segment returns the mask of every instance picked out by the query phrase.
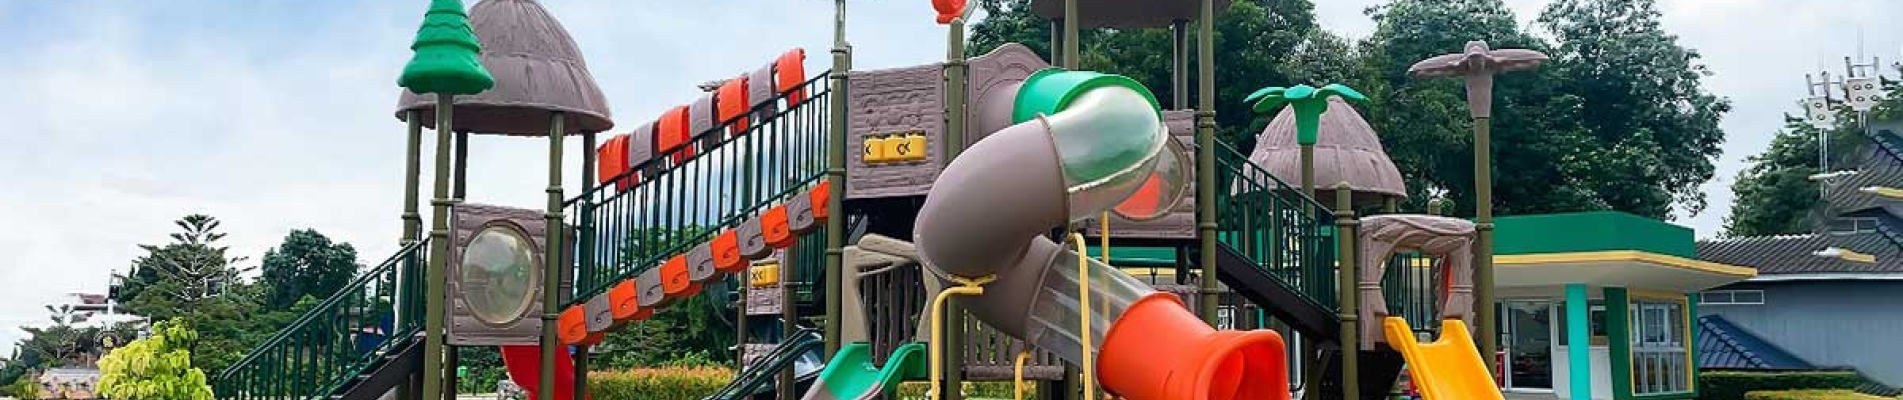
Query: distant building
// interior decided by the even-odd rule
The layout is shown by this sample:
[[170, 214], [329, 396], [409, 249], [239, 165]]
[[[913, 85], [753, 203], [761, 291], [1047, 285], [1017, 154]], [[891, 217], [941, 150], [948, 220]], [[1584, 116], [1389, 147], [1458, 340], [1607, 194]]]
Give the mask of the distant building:
[[1903, 188], [1902, 124], [1879, 124], [1864, 144], [1858, 162], [1846, 168], [1857, 173], [1826, 179], [1823, 207], [1815, 211], [1823, 221], [1813, 232], [1793, 235], [1718, 239], [1699, 242], [1697, 256], [1705, 261], [1751, 265], [1759, 269], [1758, 277], [1701, 292], [1697, 338], [1700, 345], [1700, 366], [1707, 369], [1765, 370], [1852, 368], [1889, 388], [1903, 385], [1903, 343], [1892, 337], [1903, 328], [1903, 246], [1903, 204], [1872, 188]]
[[97, 384], [100, 378], [100, 370], [93, 368], [54, 368], [46, 371], [41, 374], [38, 380], [43, 399], [94, 399], [98, 398], [95, 392]]

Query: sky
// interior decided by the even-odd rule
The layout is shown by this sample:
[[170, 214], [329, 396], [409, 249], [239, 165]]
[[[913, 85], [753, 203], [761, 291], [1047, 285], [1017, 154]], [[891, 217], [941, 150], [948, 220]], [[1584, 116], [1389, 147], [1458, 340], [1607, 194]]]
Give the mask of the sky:
[[[15, 327], [47, 321], [43, 306], [70, 292], [104, 292], [109, 273], [126, 270], [142, 244], [164, 244], [174, 219], [203, 212], [219, 218], [233, 252], [252, 266], [291, 229], [313, 228], [356, 247], [364, 264], [374, 264], [395, 250], [401, 224], [404, 125], [393, 118], [396, 78], [426, 2], [381, 0], [275, 1], [0, 0], [0, 166], [0, 215], [17, 226], [0, 234], [0, 350], [24, 335]], [[1677, 218], [1706, 237], [1718, 232], [1731, 200], [1728, 188], [1746, 156], [1761, 152], [1803, 92], [1802, 74], [1824, 67], [1840, 72], [1843, 56], [1862, 50], [1890, 62], [1902, 58], [1903, 31], [1888, 28], [1882, 16], [1903, 15], [1903, 3], [1892, 0], [1660, 0], [1666, 29], [1703, 54], [1714, 75], [1704, 82], [1709, 90], [1734, 102], [1723, 123], [1727, 138], [1716, 178], [1704, 186], [1712, 206], [1702, 214]], [[792, 46], [807, 48], [809, 71], [825, 70], [830, 61], [832, 10], [830, 2], [769, 0], [678, 1], [542, 0], [573, 34], [623, 131], [695, 96], [695, 84], [751, 71]], [[934, 13], [926, 1], [852, 1], [848, 31], [859, 70], [931, 63], [943, 57], [944, 30], [930, 21]], [[471, 201], [540, 209], [546, 178], [546, 142], [539, 139], [478, 136], [471, 146]], [[1361, 10], [1385, 0], [1318, 0], [1316, 12], [1323, 27], [1352, 38], [1366, 37], [1374, 26]], [[579, 191], [579, 140], [570, 140], [564, 188]], [[1532, 20], [1546, 0], [1506, 0], [1526, 23]]]

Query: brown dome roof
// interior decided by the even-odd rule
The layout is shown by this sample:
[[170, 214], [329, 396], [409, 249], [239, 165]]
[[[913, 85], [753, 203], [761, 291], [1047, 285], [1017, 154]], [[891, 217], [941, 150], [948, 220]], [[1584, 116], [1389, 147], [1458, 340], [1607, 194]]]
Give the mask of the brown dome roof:
[[[1079, 0], [1077, 14], [1082, 21], [1079, 28], [1109, 28], [1130, 29], [1168, 27], [1174, 20], [1196, 20], [1200, 15], [1201, 0]], [[1063, 0], [1033, 0], [1032, 6], [1035, 13], [1048, 19], [1054, 20], [1063, 18]], [[1231, 0], [1214, 0], [1215, 13], [1220, 14], [1230, 5]]]
[[[1314, 153], [1315, 183], [1322, 204], [1333, 204], [1331, 196], [1323, 192], [1346, 180], [1355, 194], [1355, 202], [1359, 204], [1376, 203], [1389, 196], [1405, 198], [1407, 192], [1402, 177], [1382, 146], [1376, 133], [1355, 109], [1340, 98], [1330, 98], [1328, 109], [1321, 117]], [[1284, 107], [1258, 137], [1255, 148], [1248, 158], [1279, 179], [1293, 186], [1299, 186], [1301, 177], [1299, 146], [1296, 141], [1295, 122], [1292, 107]]]
[[[587, 68], [577, 45], [559, 22], [534, 0], [484, 0], [472, 6], [469, 14], [472, 26], [483, 47], [482, 62], [496, 80], [495, 88], [476, 95], [456, 97], [454, 128], [475, 133], [546, 136], [549, 128], [549, 113], [567, 112], [567, 126], [571, 134], [605, 131], [613, 127], [606, 100]], [[404, 89], [397, 110], [399, 120], [405, 110], [418, 110], [425, 126], [434, 128], [436, 95], [416, 95]]]

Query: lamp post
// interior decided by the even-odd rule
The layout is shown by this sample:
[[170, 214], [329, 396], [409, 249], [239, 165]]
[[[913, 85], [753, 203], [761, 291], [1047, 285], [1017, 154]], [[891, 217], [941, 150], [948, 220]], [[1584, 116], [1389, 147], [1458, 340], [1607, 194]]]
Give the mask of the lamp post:
[[[1410, 67], [1409, 74], [1417, 78], [1464, 77], [1475, 134], [1474, 162], [1475, 166], [1477, 244], [1475, 248], [1475, 300], [1478, 317], [1476, 322], [1479, 327], [1479, 350], [1484, 358], [1491, 358], [1497, 348], [1494, 302], [1492, 219], [1492, 188], [1489, 138], [1494, 75], [1498, 73], [1534, 69], [1549, 57], [1541, 52], [1524, 49], [1491, 49], [1485, 41], [1469, 41], [1462, 52], [1435, 56], [1419, 62]], [[1496, 365], [1488, 364], [1489, 371], [1495, 369]]]

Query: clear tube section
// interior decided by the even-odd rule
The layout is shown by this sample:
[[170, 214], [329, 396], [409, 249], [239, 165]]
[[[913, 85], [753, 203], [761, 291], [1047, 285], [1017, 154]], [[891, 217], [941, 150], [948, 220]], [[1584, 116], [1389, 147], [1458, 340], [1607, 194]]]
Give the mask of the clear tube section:
[[1138, 190], [1149, 177], [1166, 137], [1162, 122], [1146, 97], [1136, 91], [1123, 87], [1100, 87], [1081, 94], [1062, 111], [1045, 118], [1057, 147], [1070, 199], [1071, 221], [1092, 217], [1099, 211], [1112, 208]]
[[[1091, 335], [1093, 345], [1101, 346], [1109, 328], [1135, 301], [1146, 295], [1157, 292], [1148, 285], [1096, 259], [1087, 259], [1089, 274], [1091, 310], [1083, 310], [1078, 297], [1079, 281], [1076, 252], [1066, 249], [1058, 252], [1049, 264], [1033, 302], [1026, 326], [1026, 340], [1039, 348], [1051, 351], [1067, 361], [1081, 365], [1084, 356], [1080, 338], [1085, 334]], [[1080, 313], [1091, 312], [1091, 332], [1081, 332]], [[1099, 348], [1093, 348], [1090, 357], [1097, 357]]]

